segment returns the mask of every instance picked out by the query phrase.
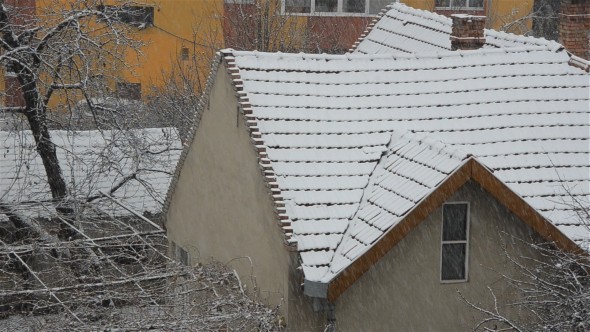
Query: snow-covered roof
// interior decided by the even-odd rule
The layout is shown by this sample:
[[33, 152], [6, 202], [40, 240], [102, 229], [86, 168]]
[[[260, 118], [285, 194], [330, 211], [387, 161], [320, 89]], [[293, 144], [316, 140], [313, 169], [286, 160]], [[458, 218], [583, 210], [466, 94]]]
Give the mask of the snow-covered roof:
[[[427, 11], [412, 8], [401, 3], [392, 3], [371, 27], [365, 33], [354, 46], [354, 53], [373, 54], [410, 53], [439, 52], [452, 49], [450, 38], [452, 27], [452, 20], [448, 17]], [[564, 47], [557, 43], [540, 38], [528, 37], [487, 29], [483, 29], [486, 40], [485, 48], [498, 48], [515, 47], [533, 49], [557, 50]]]
[[[436, 188], [442, 181], [462, 164], [469, 155], [464, 152], [446, 146], [442, 143], [431, 139], [426, 134], [402, 133], [393, 132], [387, 148], [371, 173], [368, 184], [363, 190], [362, 199], [358, 208], [351, 220], [332, 257], [324, 264], [312, 267], [304, 266], [306, 277], [310, 280], [315, 280], [319, 278], [323, 281], [329, 281], [364, 252], [388, 230], [395, 226], [417, 203]], [[304, 244], [307, 240], [304, 236], [303, 240]], [[310, 253], [302, 253], [303, 257]]]
[[564, 51], [507, 48], [449, 52], [421, 56], [401, 54], [377, 55], [350, 54], [342, 55], [276, 54], [224, 50], [224, 58], [232, 73], [241, 104], [258, 150], [263, 152], [260, 163], [278, 187], [273, 196], [285, 204], [284, 223], [292, 227], [292, 241], [296, 241], [307, 280], [326, 282], [369, 249], [410, 208], [427, 194], [469, 154], [490, 169], [494, 175], [573, 240], [588, 239], [588, 234], [571, 209], [571, 197], [586, 198], [590, 194], [589, 135], [589, 78], [586, 72], [567, 64], [571, 57]]
[[[98, 195], [101, 190], [106, 193], [122, 184], [112, 195], [128, 206], [140, 212], [159, 213], [181, 150], [180, 140], [174, 128], [154, 128], [123, 131], [51, 131], [51, 137], [56, 146], [56, 150], [60, 165], [71, 195], [83, 199]], [[50, 207], [51, 196], [41, 158], [36, 151], [34, 139], [30, 131], [0, 131], [0, 202], [8, 205], [26, 215], [50, 215], [51, 211], [38, 209], [32, 210], [31, 206], [39, 207], [41, 202]], [[114, 204], [109, 200], [100, 199], [92, 201], [94, 205], [104, 211], [117, 215], [130, 215], [131, 213]]]

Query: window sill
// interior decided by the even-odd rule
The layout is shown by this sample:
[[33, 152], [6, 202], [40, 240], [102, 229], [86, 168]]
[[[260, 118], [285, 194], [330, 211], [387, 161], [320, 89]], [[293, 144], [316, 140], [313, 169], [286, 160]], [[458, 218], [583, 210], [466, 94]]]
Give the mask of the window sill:
[[465, 11], [470, 10], [468, 11], [477, 10], [484, 10], [484, 7], [435, 7], [435, 10], [450, 10]]
[[470, 280], [466, 279], [462, 279], [464, 280], [439, 280], [440, 282], [440, 284], [453, 284], [462, 283], [466, 283]]
[[282, 15], [286, 16], [290, 16], [311, 17], [309, 16], [318, 17], [370, 17], [374, 18], [379, 16], [379, 14], [356, 13], [329, 12], [325, 12], [303, 13], [294, 13], [284, 12], [286, 13], [282, 13]]

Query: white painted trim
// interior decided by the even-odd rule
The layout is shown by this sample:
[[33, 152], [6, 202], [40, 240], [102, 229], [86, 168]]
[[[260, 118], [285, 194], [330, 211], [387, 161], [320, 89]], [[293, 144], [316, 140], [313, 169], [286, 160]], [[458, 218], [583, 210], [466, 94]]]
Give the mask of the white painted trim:
[[[471, 211], [470, 202], [466, 201], [458, 201], [454, 202], [447, 202], [442, 205], [456, 205], [463, 204], [467, 205], [466, 226], [466, 239], [463, 241], [443, 241], [444, 225], [444, 208], [441, 208], [441, 221], [440, 244], [440, 252], [439, 279], [440, 283], [445, 284], [467, 282], [469, 279], [469, 263], [470, 227]], [[465, 279], [442, 280], [442, 272], [443, 262], [442, 258], [443, 252], [442, 248], [444, 244], [465, 244], [465, 260], [464, 264], [465, 268]]]
[[449, 6], [445, 6], [439, 7], [441, 6], [435, 6], [435, 10], [459, 10], [457, 11], [464, 10], [482, 10], [485, 8], [485, 4], [480, 7], [476, 7], [470, 6], [470, 2], [474, 0], [467, 0], [467, 6], [457, 6], [453, 5], [454, 0], [450, 0], [451, 2]]
[[335, 17], [333, 16], [342, 17], [378, 17], [379, 13], [373, 14], [369, 13], [370, 5], [370, 0], [365, 0], [365, 9], [364, 13], [352, 12], [343, 12], [343, 0], [338, 0], [337, 9], [335, 12], [315, 12], [315, 6], [316, 0], [310, 0], [310, 13], [296, 13], [286, 12], [286, 0], [281, 0], [281, 15], [298, 16], [320, 16]]

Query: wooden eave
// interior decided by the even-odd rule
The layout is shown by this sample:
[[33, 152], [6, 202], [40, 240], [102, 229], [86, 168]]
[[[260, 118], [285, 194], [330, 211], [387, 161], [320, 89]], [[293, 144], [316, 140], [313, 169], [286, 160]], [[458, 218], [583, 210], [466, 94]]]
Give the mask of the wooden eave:
[[471, 157], [450, 175], [430, 194], [421, 201], [394, 227], [385, 234], [365, 253], [334, 278], [329, 284], [327, 298], [329, 302], [333, 302], [366, 272], [434, 211], [446, 201], [461, 187], [468, 181], [471, 180], [477, 183], [521, 220], [546, 240], [552, 242], [560, 249], [570, 252], [581, 252], [582, 250], [577, 244], [565, 235], [495, 176], [490, 170], [481, 164], [475, 158]]

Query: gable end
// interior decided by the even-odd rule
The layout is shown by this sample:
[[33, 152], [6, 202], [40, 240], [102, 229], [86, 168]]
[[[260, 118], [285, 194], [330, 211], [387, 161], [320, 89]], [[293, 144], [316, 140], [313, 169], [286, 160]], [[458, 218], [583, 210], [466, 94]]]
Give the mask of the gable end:
[[511, 211], [516, 216], [541, 236], [548, 241], [554, 242], [557, 247], [563, 250], [571, 252], [581, 252], [581, 248], [557, 229], [554, 225], [544, 218], [533, 208], [498, 179], [485, 167], [472, 157], [471, 157], [441, 183], [439, 187], [421, 201], [394, 227], [378, 240], [371, 248], [339, 274], [329, 283], [327, 298], [329, 302], [333, 302], [386, 254], [434, 211], [447, 200], [468, 181], [472, 180], [477, 183]]
[[211, 69], [203, 92], [199, 100], [196, 113], [194, 114], [193, 123], [186, 139], [182, 144], [183, 148], [171, 180], [165, 199], [162, 211], [164, 216], [167, 216], [171, 201], [180, 177], [181, 172], [188, 154], [196, 136], [196, 132], [199, 126], [200, 120], [203, 113], [207, 107], [210, 94], [221, 59], [221, 54], [218, 52], [212, 62]]

